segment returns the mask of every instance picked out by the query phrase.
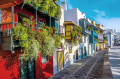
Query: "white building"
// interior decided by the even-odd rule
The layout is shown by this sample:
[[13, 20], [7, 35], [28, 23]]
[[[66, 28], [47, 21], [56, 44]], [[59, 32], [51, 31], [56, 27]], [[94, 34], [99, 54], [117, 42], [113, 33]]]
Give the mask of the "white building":
[[115, 43], [115, 39], [116, 33], [117, 31], [114, 29], [108, 29], [105, 31], [107, 38], [108, 43], [107, 41], [108, 46], [110, 46], [112, 48], [113, 47]]
[[[64, 11], [64, 20], [67, 21], [71, 21], [78, 25], [79, 27], [80, 25], [80, 19], [85, 19], [89, 22], [92, 22], [88, 19], [86, 19], [86, 17], [84, 13], [83, 13], [77, 8], [67, 10], [66, 4], [67, 6], [66, 2], [62, 2], [62, 6], [63, 6], [65, 10]], [[79, 61], [81, 58], [85, 58], [80, 55], [83, 55], [84, 51], [85, 52], [89, 53], [88, 52], [89, 38], [89, 34], [83, 34], [82, 41], [82, 42], [78, 47], [79, 52], [78, 50], [79, 54]]]

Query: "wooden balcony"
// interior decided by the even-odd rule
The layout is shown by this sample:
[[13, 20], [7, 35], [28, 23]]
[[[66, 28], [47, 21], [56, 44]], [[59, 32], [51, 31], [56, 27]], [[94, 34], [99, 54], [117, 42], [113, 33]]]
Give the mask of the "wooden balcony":
[[82, 26], [82, 33], [85, 34], [91, 34], [91, 30], [88, 29], [87, 26], [91, 26], [91, 22], [90, 24], [87, 19], [80, 19], [79, 21], [79, 25]]
[[0, 24], [0, 50], [12, 50], [13, 49], [13, 45], [12, 34], [12, 25], [15, 26], [18, 24], [14, 22], [13, 23], [11, 22], [8, 23], [6, 23]]

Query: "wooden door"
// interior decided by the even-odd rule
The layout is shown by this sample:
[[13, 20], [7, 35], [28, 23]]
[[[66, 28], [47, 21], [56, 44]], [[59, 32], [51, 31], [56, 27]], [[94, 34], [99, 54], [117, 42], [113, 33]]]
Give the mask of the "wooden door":
[[35, 61], [34, 60], [30, 61], [32, 60], [27, 61], [23, 61], [23, 59], [20, 63], [20, 77], [21, 75], [20, 79], [36, 79], [35, 68]]
[[64, 67], [64, 52], [60, 51], [57, 53], [57, 65], [58, 71]]
[[81, 49], [81, 58], [83, 58], [83, 46]]
[[76, 60], [78, 60], [78, 50], [76, 50]]

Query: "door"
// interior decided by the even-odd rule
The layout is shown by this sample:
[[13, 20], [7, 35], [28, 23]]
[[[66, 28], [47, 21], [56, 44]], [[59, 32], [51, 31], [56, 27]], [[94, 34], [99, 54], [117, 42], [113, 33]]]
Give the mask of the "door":
[[22, 60], [21, 59], [20, 66], [20, 79], [27, 79], [27, 62]]
[[76, 60], [78, 60], [78, 50], [76, 50]]
[[21, 75], [20, 79], [36, 79], [35, 68], [35, 61], [34, 60], [30, 61], [32, 60], [27, 61], [23, 61], [23, 59], [20, 63], [20, 77]]
[[36, 79], [35, 68], [35, 60], [29, 60], [28, 63], [27, 67], [28, 65], [28, 74], [27, 72], [28, 76], [28, 79]]
[[83, 58], [83, 46], [81, 49], [81, 58]]
[[84, 46], [84, 55], [87, 56], [86, 46], [85, 48]]
[[62, 69], [64, 66], [64, 52], [60, 51], [57, 53], [57, 62], [58, 66], [57, 64], [58, 71]]

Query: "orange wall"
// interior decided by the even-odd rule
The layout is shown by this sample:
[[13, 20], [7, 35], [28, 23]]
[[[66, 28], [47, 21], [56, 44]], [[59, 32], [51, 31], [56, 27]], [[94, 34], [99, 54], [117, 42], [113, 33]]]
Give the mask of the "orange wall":
[[[5, 23], [12, 22], [12, 12], [11, 8], [4, 8], [6, 9], [1, 9], [1, 23]], [[15, 14], [14, 13], [14, 15], [15, 15]], [[15, 20], [15, 19], [14, 18], [14, 20]]]

